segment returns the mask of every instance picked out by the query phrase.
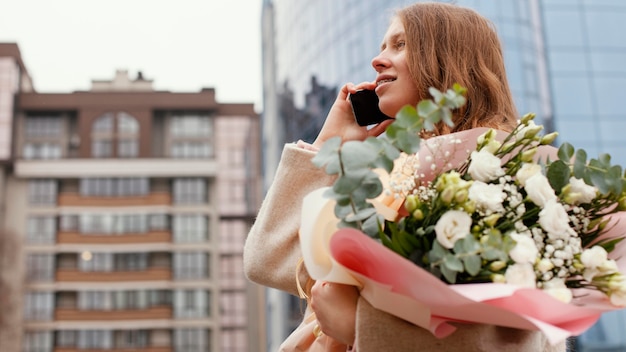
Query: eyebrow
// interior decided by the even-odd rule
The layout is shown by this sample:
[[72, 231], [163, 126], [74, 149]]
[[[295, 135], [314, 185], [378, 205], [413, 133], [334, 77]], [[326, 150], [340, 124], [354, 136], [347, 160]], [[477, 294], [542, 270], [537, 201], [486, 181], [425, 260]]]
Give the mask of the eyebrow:
[[386, 43], [389, 42], [393, 43], [397, 41], [398, 39], [399, 38], [405, 34], [406, 33], [396, 33], [394, 34], [382, 43], [380, 48], [382, 52], [386, 47]]

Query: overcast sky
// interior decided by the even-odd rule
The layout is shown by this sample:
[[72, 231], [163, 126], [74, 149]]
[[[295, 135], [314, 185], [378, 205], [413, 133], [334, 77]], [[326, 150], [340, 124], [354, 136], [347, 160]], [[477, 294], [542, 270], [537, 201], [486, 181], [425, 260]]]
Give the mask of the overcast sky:
[[261, 109], [261, 45], [260, 14], [262, 0], [0, 0], [0, 42], [17, 42], [25, 64], [34, 81], [35, 88], [39, 93], [64, 92], [90, 89], [92, 79], [103, 80], [112, 79], [116, 69], [127, 69], [133, 79], [141, 70], [145, 78], [153, 80], [155, 89], [179, 92], [196, 92], [205, 87], [215, 88], [218, 101], [225, 103], [233, 102], [254, 103], [257, 111]]

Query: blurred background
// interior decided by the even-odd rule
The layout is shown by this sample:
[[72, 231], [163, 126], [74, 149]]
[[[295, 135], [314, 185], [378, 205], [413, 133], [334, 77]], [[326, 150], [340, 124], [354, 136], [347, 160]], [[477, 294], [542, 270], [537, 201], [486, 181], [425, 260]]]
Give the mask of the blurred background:
[[[415, 2], [404, 0], [204, 0], [158, 1], [0, 0], [0, 205], [0, 351], [161, 351], [273, 351], [300, 321], [304, 303], [292, 296], [248, 282], [242, 274], [241, 254], [245, 237], [275, 170], [284, 143], [300, 139], [313, 141], [342, 83], [371, 80], [375, 77], [369, 61], [375, 56], [394, 9]], [[626, 83], [626, 40], [620, 31], [626, 18], [626, 2], [619, 0], [460, 0], [452, 2], [475, 9], [493, 21], [503, 44], [509, 79], [520, 114], [533, 111], [548, 130], [559, 130], [559, 142], [567, 141], [595, 156], [602, 152], [611, 153], [614, 163], [626, 164], [622, 131], [626, 128], [620, 90]], [[626, 319], [623, 311], [604, 315], [595, 326], [575, 341], [577, 351], [626, 351]]]

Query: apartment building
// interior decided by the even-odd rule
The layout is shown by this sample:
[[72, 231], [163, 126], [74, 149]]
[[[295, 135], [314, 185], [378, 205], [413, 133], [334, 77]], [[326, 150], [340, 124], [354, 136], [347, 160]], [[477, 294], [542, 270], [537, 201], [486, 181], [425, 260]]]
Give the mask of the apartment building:
[[242, 269], [242, 247], [262, 196], [259, 117], [251, 104], [224, 104], [216, 101], [214, 88], [186, 94], [154, 90], [152, 82], [139, 74], [133, 79], [122, 69], [110, 80], [93, 80], [91, 90], [68, 93], [43, 93], [27, 90], [14, 93], [12, 159], [4, 180], [4, 253], [13, 253], [14, 262], [0, 266], [0, 271], [12, 273], [5, 282], [12, 302], [21, 308], [6, 322], [16, 327], [1, 351], [79, 351], [214, 352], [264, 351], [262, 291], [246, 281]]

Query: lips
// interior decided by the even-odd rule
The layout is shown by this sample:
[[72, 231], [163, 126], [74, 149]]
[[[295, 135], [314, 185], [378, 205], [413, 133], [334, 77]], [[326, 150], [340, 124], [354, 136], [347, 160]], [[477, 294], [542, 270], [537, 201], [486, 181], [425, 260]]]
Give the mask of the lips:
[[395, 81], [395, 78], [387, 78], [385, 79], [377, 80], [376, 84], [378, 85], [376, 86], [379, 86], [385, 83], [389, 83], [390, 82]]

